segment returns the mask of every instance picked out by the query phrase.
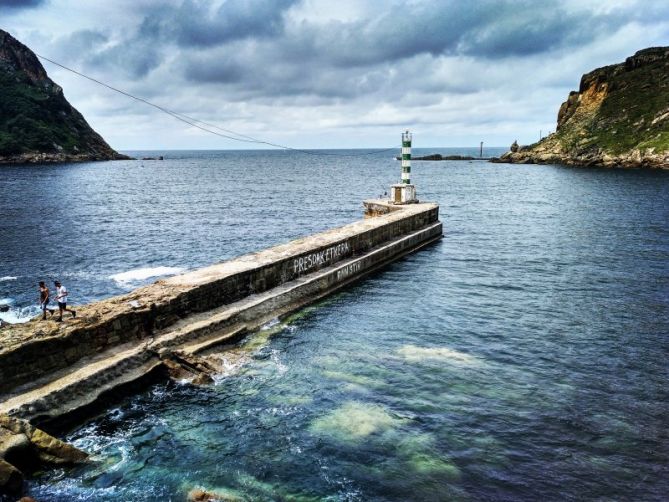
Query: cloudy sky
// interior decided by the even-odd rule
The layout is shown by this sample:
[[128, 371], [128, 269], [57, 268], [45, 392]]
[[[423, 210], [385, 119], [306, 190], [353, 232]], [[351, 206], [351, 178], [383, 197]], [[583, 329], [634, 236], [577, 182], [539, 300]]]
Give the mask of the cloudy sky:
[[[411, 128], [416, 146], [472, 146], [483, 140], [489, 146], [508, 146], [516, 137], [522, 144], [536, 141], [540, 131], [554, 130], [558, 106], [577, 85], [583, 72], [619, 61], [647, 46], [669, 45], [669, 3], [665, 0], [526, 0], [510, 1], [488, 0], [336, 0], [113, 0], [0, 0], [0, 25], [34, 51], [167, 108], [248, 135], [300, 148], [388, 147], [398, 143], [401, 130]], [[51, 77], [64, 88], [66, 97], [114, 147], [121, 150], [183, 148], [246, 148], [250, 145], [214, 137], [44, 62]]]

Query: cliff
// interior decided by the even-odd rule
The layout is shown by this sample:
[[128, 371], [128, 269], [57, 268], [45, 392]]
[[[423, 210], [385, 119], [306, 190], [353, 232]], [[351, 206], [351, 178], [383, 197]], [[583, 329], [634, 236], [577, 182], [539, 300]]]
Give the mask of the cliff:
[[4, 31], [0, 29], [0, 163], [29, 162], [53, 162], [128, 159], [129, 157], [116, 152], [89, 125], [84, 118], [65, 98], [61, 87], [51, 80], [33, 52]]
[[622, 63], [603, 67], [582, 76], [578, 92], [573, 90], [559, 108], [556, 132], [532, 145], [519, 147], [515, 145], [496, 162], [523, 163], [556, 163], [588, 166], [669, 168], [669, 47], [656, 47], [641, 50]]

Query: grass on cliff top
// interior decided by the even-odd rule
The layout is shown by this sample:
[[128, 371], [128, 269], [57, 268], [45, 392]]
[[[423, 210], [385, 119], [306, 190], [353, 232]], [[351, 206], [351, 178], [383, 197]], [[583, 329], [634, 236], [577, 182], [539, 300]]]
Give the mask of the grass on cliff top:
[[[549, 140], [559, 143], [565, 151], [577, 154], [600, 149], [611, 155], [619, 155], [635, 149], [646, 150], [652, 148], [656, 152], [669, 152], [669, 117], [653, 125], [652, 121], [663, 113], [669, 111], [669, 68], [665, 61], [659, 61], [628, 71], [619, 71], [608, 77], [609, 92], [599, 108], [591, 118], [575, 122], [568, 122]], [[538, 143], [530, 146], [535, 148]]]
[[19, 72], [0, 70], [0, 155], [37, 152], [57, 152], [56, 144], [62, 147], [64, 152], [73, 152], [76, 145], [83, 150], [90, 135], [86, 130], [85, 122], [78, 117], [61, 94], [51, 94], [46, 90], [33, 85]]
[[665, 61], [658, 62], [616, 75], [609, 84], [609, 93], [588, 129], [598, 147], [613, 154], [620, 154], [635, 148], [645, 149], [654, 147], [656, 151], [669, 151], [669, 118], [652, 125], [652, 121], [660, 114], [669, 110], [669, 72]]

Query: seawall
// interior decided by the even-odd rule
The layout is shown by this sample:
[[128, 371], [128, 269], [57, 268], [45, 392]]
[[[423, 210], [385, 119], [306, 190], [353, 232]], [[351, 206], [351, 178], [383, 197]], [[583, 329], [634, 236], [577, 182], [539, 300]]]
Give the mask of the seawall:
[[175, 364], [187, 372], [196, 373], [209, 365], [198, 354], [214, 346], [229, 343], [273, 318], [296, 310], [405, 255], [442, 237], [438, 205], [427, 203], [393, 206], [384, 201], [366, 201], [367, 218], [347, 225], [160, 281], [127, 294], [77, 308], [77, 318], [60, 323], [36, 320], [20, 325], [14, 325], [0, 329], [0, 411], [38, 423], [49, 423], [88, 407], [101, 397], [161, 369], [175, 371]]

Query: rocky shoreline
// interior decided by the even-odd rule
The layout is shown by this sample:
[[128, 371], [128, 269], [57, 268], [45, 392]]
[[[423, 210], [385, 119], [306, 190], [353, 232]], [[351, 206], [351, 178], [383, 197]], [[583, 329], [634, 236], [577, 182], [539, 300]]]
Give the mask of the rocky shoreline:
[[80, 162], [119, 160], [136, 160], [135, 158], [122, 154], [114, 152], [114, 155], [79, 154], [57, 153], [25, 153], [6, 156], [0, 156], [0, 164], [28, 164], [57, 163]]
[[610, 155], [600, 150], [580, 152], [576, 152], [572, 154], [566, 154], [558, 150], [551, 149], [550, 146], [544, 147], [540, 143], [531, 147], [520, 147], [515, 151], [510, 150], [501, 156], [490, 159], [490, 162], [497, 163], [524, 164], [558, 164], [583, 167], [624, 168], [669, 169], [669, 152], [656, 153], [649, 151], [643, 152], [636, 150], [620, 155]]

